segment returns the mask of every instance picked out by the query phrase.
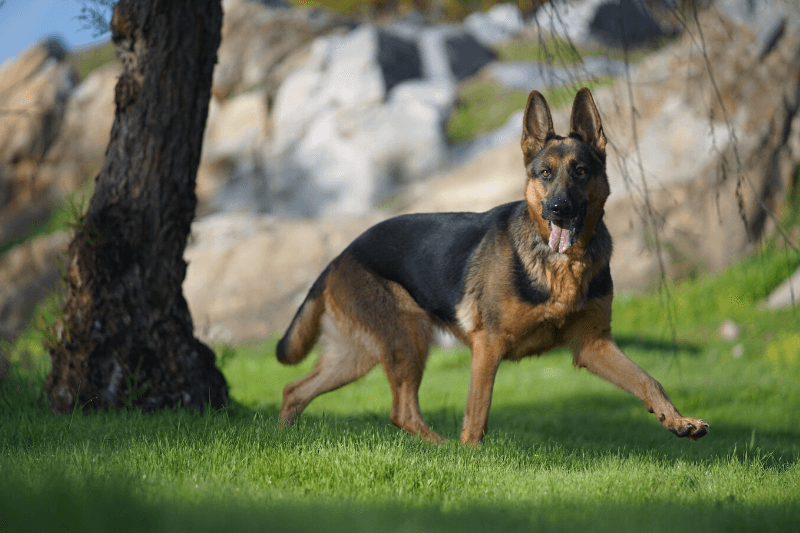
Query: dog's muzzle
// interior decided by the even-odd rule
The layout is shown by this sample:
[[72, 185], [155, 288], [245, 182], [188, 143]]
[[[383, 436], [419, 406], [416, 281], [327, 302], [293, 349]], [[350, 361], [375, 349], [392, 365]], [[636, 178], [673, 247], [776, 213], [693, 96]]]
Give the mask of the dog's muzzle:
[[579, 235], [583, 229], [585, 219], [586, 205], [579, 206], [564, 196], [552, 198], [543, 206], [542, 215], [550, 224], [549, 246], [554, 252], [563, 253], [577, 241]]

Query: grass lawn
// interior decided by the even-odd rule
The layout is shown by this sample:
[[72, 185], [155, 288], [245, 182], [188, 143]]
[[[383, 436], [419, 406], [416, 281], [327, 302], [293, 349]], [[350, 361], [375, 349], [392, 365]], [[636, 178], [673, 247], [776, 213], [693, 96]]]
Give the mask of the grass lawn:
[[[219, 348], [220, 360], [234, 400], [225, 410], [200, 414], [177, 409], [148, 415], [135, 410], [58, 416], [48, 413], [43, 387], [47, 364], [41, 349], [41, 335], [33, 330], [6, 351], [12, 361], [0, 383], [0, 529], [12, 531], [170, 531], [221, 530], [254, 531], [512, 531], [582, 529], [597, 531], [668, 531], [685, 527], [707, 531], [798, 530], [800, 515], [800, 310], [762, 311], [755, 303], [800, 263], [797, 251], [769, 248], [713, 279], [701, 279], [670, 287], [668, 307], [660, 295], [619, 297], [615, 303], [615, 331], [621, 348], [660, 381], [685, 415], [702, 417], [712, 425], [709, 435], [695, 443], [673, 437], [633, 398], [596, 377], [571, 367], [569, 354], [562, 352], [501, 366], [494, 395], [489, 435], [478, 450], [452, 442], [438, 447], [424, 443], [389, 425], [390, 391], [382, 371], [375, 370], [359, 382], [316, 399], [294, 427], [280, 432], [275, 425], [283, 385], [310, 370], [313, 356], [297, 367], [281, 367], [273, 357], [274, 339], [258, 345]], [[430, 424], [446, 437], [457, 441], [469, 378], [469, 354], [465, 349], [433, 350], [420, 394], [423, 411]], [[741, 325], [741, 338], [728, 342], [715, 333], [721, 321], [729, 318]]]

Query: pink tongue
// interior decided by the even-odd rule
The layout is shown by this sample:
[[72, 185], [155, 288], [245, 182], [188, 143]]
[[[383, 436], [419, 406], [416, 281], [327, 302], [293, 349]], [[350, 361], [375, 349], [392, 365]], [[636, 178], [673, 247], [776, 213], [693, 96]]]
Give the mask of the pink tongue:
[[549, 239], [549, 247], [554, 251], [562, 253], [569, 248], [569, 243], [570, 231], [557, 226], [551, 221], [550, 226], [551, 231]]

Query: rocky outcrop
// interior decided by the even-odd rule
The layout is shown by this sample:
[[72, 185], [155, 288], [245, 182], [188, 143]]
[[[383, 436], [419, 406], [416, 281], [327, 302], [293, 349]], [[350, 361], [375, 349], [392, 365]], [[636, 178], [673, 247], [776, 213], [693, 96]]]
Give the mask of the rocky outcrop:
[[31, 47], [10, 63], [5, 63], [0, 73], [0, 244], [17, 239], [27, 231], [30, 226], [45, 219], [55, 198], [51, 190], [52, 183], [41, 179], [37, 172], [39, 166], [58, 134], [67, 105], [67, 100], [76, 85], [76, 78], [68, 65], [63, 61], [66, 53], [62, 46], [55, 40], [48, 40]]
[[104, 157], [114, 116], [114, 89], [121, 70], [117, 62], [100, 68], [91, 73], [71, 94], [68, 100], [63, 120], [56, 137], [46, 154], [38, 169], [37, 180], [52, 184], [59, 199], [65, 197], [88, 179], [92, 179], [102, 164]]
[[245, 93], [221, 102], [215, 98], [211, 99], [204, 138], [202, 155], [197, 177], [198, 217], [214, 212], [242, 210], [252, 212], [262, 211], [272, 195], [266, 188], [269, 182], [263, 174], [264, 161], [262, 152], [272, 126], [268, 114], [266, 91], [260, 90]]
[[522, 16], [518, 7], [510, 2], [505, 4], [497, 4], [485, 12], [476, 12], [467, 16], [464, 21], [464, 26], [478, 41], [487, 46], [491, 46], [512, 39], [524, 31], [525, 25]]
[[[315, 39], [302, 66], [287, 75], [274, 97], [274, 106], [266, 89], [216, 105], [220, 114], [211, 113], [199, 181], [200, 198], [206, 212], [240, 210], [291, 216], [351, 215], [364, 213], [395, 195], [406, 184], [420, 179], [449, 164], [450, 150], [444, 135], [444, 124], [456, 99], [456, 83], [491, 61], [492, 53], [461, 27], [404, 24], [388, 30], [366, 24], [344, 35], [333, 34]], [[247, 105], [248, 126], [220, 137], [213, 134], [232, 108], [243, 110]], [[220, 148], [213, 139], [225, 137]]]
[[677, 12], [677, 7], [666, 2], [642, 0], [554, 0], [545, 4], [534, 14], [533, 23], [542, 31], [580, 45], [631, 48], [652, 44], [676, 31], [677, 21], [682, 15]]
[[345, 30], [350, 26], [348, 22], [334, 15], [331, 11], [302, 8], [290, 8], [289, 4], [281, 0], [225, 0], [223, 4], [224, 16], [222, 31], [222, 40], [218, 53], [218, 62], [215, 69], [212, 91], [217, 98], [223, 101], [231, 96], [256, 88], [274, 96], [283, 78], [303, 62], [312, 41], [317, 37], [338, 29]]
[[769, 309], [780, 309], [792, 307], [797, 307], [800, 303], [800, 268], [795, 273], [774, 290], [762, 304], [765, 307]]
[[[799, 31], [788, 29], [775, 39], [765, 55], [761, 30], [767, 31], [779, 24], [796, 24], [800, 17], [790, 10], [785, 17], [779, 3], [771, 15], [762, 9], [750, 15], [744, 8], [727, 17], [723, 9], [708, 10], [701, 15], [702, 39], [693, 27], [675, 44], [651, 55], [633, 71], [630, 82], [594, 91], [609, 143], [608, 172], [612, 189], [606, 219], [616, 244], [612, 268], [619, 289], [645, 288], [657, 283], [663, 263], [667, 277], [678, 277], [697, 270], [718, 269], [750, 250], [758, 238], [770, 229], [800, 160], [800, 49]], [[447, 173], [423, 187], [413, 188], [407, 208], [411, 211], [462, 209], [482, 210], [501, 202], [520, 198], [524, 181], [517, 138], [463, 167]], [[553, 113], [557, 131], [567, 131], [569, 109]], [[721, 1], [721, 8], [739, 4]], [[512, 119], [521, 128], [521, 116]], [[759, 20], [774, 22], [760, 25]]]
[[34, 308], [39, 302], [52, 293], [56, 282], [60, 278], [59, 261], [66, 259], [66, 250], [69, 240], [69, 233], [65, 232], [58, 232], [29, 241], [0, 256], [0, 341], [12, 341], [18, 333], [28, 326], [33, 316]]
[[729, 0], [701, 14], [702, 36], [693, 28], [673, 46], [646, 59], [631, 79], [631, 93], [623, 83], [604, 94], [599, 104], [612, 143], [611, 174], [614, 184], [612, 231], [618, 242], [615, 272], [627, 273], [631, 287], [652, 284], [664, 262], [667, 276], [680, 276], [697, 270], [718, 269], [751, 250], [758, 238], [772, 229], [783, 200], [792, 183], [800, 157], [800, 18], [797, 6], [775, 4], [774, 14], [786, 13], [788, 28], [768, 49], [757, 46], [761, 38], [753, 21], [728, 15]]
[[197, 332], [204, 339], [232, 342], [266, 337], [287, 327], [296, 309], [302, 301], [310, 285], [329, 261], [366, 228], [384, 218], [380, 215], [351, 218], [328, 218], [315, 221], [290, 219], [243, 213], [213, 214], [192, 225], [192, 237], [185, 254], [188, 266], [183, 289], [192, 314]]

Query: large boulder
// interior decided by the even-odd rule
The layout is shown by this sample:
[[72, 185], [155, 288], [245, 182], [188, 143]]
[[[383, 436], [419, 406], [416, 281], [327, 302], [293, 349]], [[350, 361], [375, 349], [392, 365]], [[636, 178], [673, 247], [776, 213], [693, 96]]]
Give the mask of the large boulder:
[[658, 17], [650, 5], [664, 4], [660, 1], [624, 0], [554, 0], [542, 5], [537, 11], [532, 19], [537, 28], [549, 34], [576, 44], [594, 46], [608, 46], [620, 48], [628, 48], [656, 43], [655, 42], [674, 31], [665, 21], [670, 17]]
[[464, 21], [464, 26], [478, 41], [487, 46], [491, 46], [513, 38], [522, 33], [525, 27], [521, 12], [518, 6], [512, 3], [496, 4], [485, 12], [476, 12], [467, 16]]
[[0, 341], [12, 341], [30, 323], [36, 305], [51, 293], [60, 277], [59, 260], [66, 260], [66, 251], [69, 240], [69, 232], [62, 231], [34, 239], [17, 246], [0, 256]]
[[381, 219], [380, 215], [352, 218], [334, 218], [315, 221], [276, 218], [272, 216], [243, 213], [219, 213], [197, 221], [192, 226], [192, 237], [185, 253], [188, 266], [183, 290], [193, 316], [197, 332], [203, 339], [230, 342], [262, 338], [286, 328], [313, 281], [330, 261], [367, 227]]
[[779, 309], [800, 306], [800, 269], [798, 269], [787, 279], [772, 292], [761, 304], [768, 309]]
[[224, 14], [221, 43], [218, 52], [218, 62], [215, 68], [212, 92], [220, 101], [255, 87], [266, 91], [268, 95], [274, 95], [283, 78], [302, 63], [312, 41], [318, 36], [347, 27], [347, 23], [331, 11], [302, 8], [290, 8], [289, 4], [281, 0], [225, 0], [223, 4]]
[[40, 179], [38, 175], [39, 166], [56, 137], [63, 119], [68, 99], [78, 81], [71, 69], [64, 61], [66, 51], [56, 40], [47, 40], [30, 47], [15, 59], [4, 63], [0, 69], [0, 244], [18, 239], [33, 225], [42, 221], [47, 217], [54, 199], [51, 182]]
[[212, 97], [205, 131], [201, 160], [197, 176], [198, 215], [221, 211], [270, 211], [268, 203], [272, 197], [271, 192], [265, 188], [270, 184], [261, 169], [264, 165], [262, 153], [270, 131], [270, 121], [268, 115], [266, 90], [260, 90], [241, 94], [221, 102]]
[[655, 282], [664, 263], [667, 276], [679, 276], [706, 269], [716, 270], [752, 250], [759, 237], [773, 229], [784, 198], [793, 181], [800, 156], [800, 5], [776, 4], [775, 13], [784, 13], [787, 29], [766, 48], [758, 46], [763, 40], [757, 24], [727, 16], [722, 3], [700, 15], [703, 40], [693, 27], [675, 45], [646, 59], [631, 79], [631, 93], [625, 83], [601, 94], [598, 100], [606, 129], [613, 144], [610, 163], [613, 193], [609, 226], [617, 241], [614, 271], [625, 275], [630, 286], [643, 287]]
[[121, 67], [117, 62], [98, 68], [77, 86], [68, 99], [63, 120], [54, 141], [48, 150], [39, 168], [37, 179], [52, 184], [58, 192], [58, 197], [63, 198], [97, 173], [103, 163], [115, 112], [114, 94]]
[[[266, 112], [267, 97], [245, 95], [219, 105], [219, 117], [212, 109], [201, 170], [201, 190], [214, 191], [215, 198], [204, 203], [214, 209], [272, 213], [291, 216], [310, 216], [363, 213], [390, 197], [405, 183], [426, 176], [442, 167], [449, 158], [443, 125], [455, 100], [455, 85], [451, 80], [423, 78], [426, 72], [415, 40], [369, 25], [364, 25], [345, 35], [332, 35], [315, 39], [305, 64], [288, 75], [278, 90], [267, 119], [259, 118]], [[218, 123], [239, 98], [248, 100], [252, 110], [248, 115], [249, 126], [225, 135], [213, 135]], [[227, 139], [224, 144], [238, 146], [237, 150], [220, 151], [213, 139]]]

